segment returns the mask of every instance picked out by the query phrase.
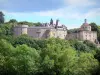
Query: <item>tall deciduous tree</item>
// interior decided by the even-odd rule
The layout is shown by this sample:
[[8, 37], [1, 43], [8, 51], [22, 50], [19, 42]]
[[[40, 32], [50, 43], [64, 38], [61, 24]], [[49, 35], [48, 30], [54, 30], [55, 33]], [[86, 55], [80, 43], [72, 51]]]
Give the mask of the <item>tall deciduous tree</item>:
[[2, 11], [0, 11], [0, 23], [4, 23], [4, 15]]

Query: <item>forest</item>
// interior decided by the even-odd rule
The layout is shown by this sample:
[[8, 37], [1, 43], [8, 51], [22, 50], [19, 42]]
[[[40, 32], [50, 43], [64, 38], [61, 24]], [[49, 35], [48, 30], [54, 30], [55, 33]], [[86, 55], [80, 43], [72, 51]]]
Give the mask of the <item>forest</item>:
[[[30, 37], [26, 35], [22, 35], [18, 37], [13, 36], [13, 28], [15, 25], [22, 24], [26, 24], [31, 25], [33, 24], [37, 26], [41, 23], [37, 22], [39, 23], [32, 23], [24, 21], [25, 22], [18, 22], [14, 19], [12, 19], [8, 22], [4, 22], [4, 19], [3, 16], [0, 22], [0, 75], [100, 75], [100, 48], [98, 47], [93, 43], [87, 40], [83, 41], [80, 41], [75, 39], [71, 40], [67, 40], [56, 38], [41, 39], [37, 39]], [[90, 23], [90, 24], [92, 27], [92, 31], [97, 31], [99, 43], [100, 41], [100, 26], [96, 25], [96, 23]], [[68, 30], [69, 33], [74, 32], [78, 29]]]

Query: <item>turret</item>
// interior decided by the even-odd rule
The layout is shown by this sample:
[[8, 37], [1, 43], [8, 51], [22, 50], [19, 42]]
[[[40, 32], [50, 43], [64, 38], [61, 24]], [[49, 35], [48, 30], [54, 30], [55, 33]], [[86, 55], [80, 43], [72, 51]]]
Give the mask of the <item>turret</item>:
[[28, 25], [24, 25], [20, 26], [22, 27], [22, 34], [27, 34], [27, 31]]
[[87, 23], [87, 19], [85, 19], [83, 25], [81, 26], [81, 30], [86, 31], [91, 31], [91, 26]]

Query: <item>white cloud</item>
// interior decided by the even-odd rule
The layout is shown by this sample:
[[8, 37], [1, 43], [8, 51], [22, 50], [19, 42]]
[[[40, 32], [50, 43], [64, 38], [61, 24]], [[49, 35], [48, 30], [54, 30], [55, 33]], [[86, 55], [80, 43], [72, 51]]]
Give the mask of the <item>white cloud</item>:
[[[53, 11], [35, 12], [35, 14], [40, 15], [40, 16], [51, 16], [51, 17], [58, 17], [59, 18], [59, 17], [62, 17], [62, 18], [69, 18], [69, 19], [84, 19], [84, 18], [93, 18], [93, 17], [100, 16], [100, 8], [95, 8], [95, 9], [92, 9], [88, 11], [86, 13], [81, 13], [81, 11], [75, 11], [75, 10], [73, 10], [73, 8], [70, 7], [67, 7], [67, 8], [62, 8], [63, 9], [53, 10]], [[69, 9], [70, 8], [70, 9]], [[72, 10], [71, 10], [72, 9]]]
[[[81, 13], [81, 10], [76, 10], [80, 7], [78, 6], [84, 6], [93, 5], [97, 2], [96, 1], [90, 0], [62, 0], [65, 2], [63, 3], [70, 4], [64, 8], [62, 8], [54, 10], [45, 11], [35, 12], [10, 12], [4, 11], [4, 13], [15, 17], [15, 16], [24, 17], [22, 18], [26, 17], [25, 18], [29, 16], [36, 15], [43, 16], [47, 16], [59, 18], [61, 17], [64, 18], [74, 19], [87, 18], [96, 16], [100, 15], [100, 8], [93, 9], [89, 10], [85, 13]], [[4, 2], [9, 0], [0, 0], [0, 2]], [[84, 10], [86, 9], [82, 8], [80, 8]], [[76, 7], [77, 6], [79, 7]]]
[[75, 6], [86, 6], [95, 5], [97, 3], [95, 1], [91, 0], [64, 0], [64, 3], [68, 5]]
[[43, 16], [52, 17], [59, 18], [72, 19], [81, 19], [88, 18], [86, 19], [91, 18], [98, 16], [100, 16], [100, 8], [98, 8], [92, 9], [85, 13], [77, 12], [79, 11], [71, 10], [74, 8], [68, 7], [67, 8], [63, 8], [55, 10], [48, 11], [34, 12], [23, 12], [25, 13], [21, 12], [11, 12], [3, 11], [5, 15], [8, 15], [12, 17], [20, 17], [27, 18], [28, 17], [29, 19], [29, 16], [33, 16], [34, 18], [34, 15]]
[[100, 16], [100, 8], [96, 8], [91, 10], [83, 16], [86, 16], [84, 17], [90, 18], [98, 16]]
[[[65, 3], [69, 5], [67, 6], [66, 7], [54, 10], [45, 11], [35, 12], [11, 12], [3, 11], [5, 15], [7, 15], [11, 16], [11, 18], [17, 17], [21, 18], [20, 17], [26, 18], [26, 19], [30, 17], [28, 16], [33, 16], [34, 18], [34, 15], [43, 16], [51, 17], [58, 18], [71, 19], [69, 20], [76, 19], [74, 20], [78, 19], [77, 20], [83, 19], [82, 20], [85, 18], [89, 19], [87, 18], [93, 18], [97, 16], [100, 16], [100, 8], [90, 9], [86, 12], [84, 13], [80, 12], [82, 11], [77, 8], [80, 8], [80, 6], [88, 6], [93, 5], [96, 3], [94, 2], [91, 0], [92, 1], [88, 0], [64, 0]], [[77, 24], [70, 24], [72, 25], [67, 25], [69, 29], [73, 28], [74, 25], [77, 29], [76, 25], [77, 27]], [[84, 10], [85, 10], [84, 7], [81, 8]], [[4, 0], [6, 1], [8, 0]], [[1, 0], [0, 1], [1, 3]]]
[[49, 17], [61, 18], [74, 19], [79, 19], [88, 18], [92, 18], [98, 16], [100, 16], [100, 8], [98, 8], [92, 9], [86, 12], [87, 13], [82, 13], [79, 11], [72, 10], [75, 8], [69, 7], [65, 8], [63, 8], [55, 10], [48, 11], [34, 12], [10, 12], [4, 11], [3, 10], [4, 14], [9, 15], [13, 17], [13, 16], [16, 17], [16, 16], [19, 17], [17, 16], [22, 17], [24, 18], [25, 16], [25, 18], [29, 16], [35, 15], [42, 16], [48, 16], [46, 17], [50, 16]]

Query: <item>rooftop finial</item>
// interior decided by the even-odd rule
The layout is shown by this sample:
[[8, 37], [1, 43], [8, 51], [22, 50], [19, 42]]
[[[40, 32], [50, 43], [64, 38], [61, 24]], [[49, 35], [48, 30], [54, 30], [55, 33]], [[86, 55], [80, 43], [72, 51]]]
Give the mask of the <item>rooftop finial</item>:
[[84, 22], [87, 23], [87, 19], [85, 19]]

